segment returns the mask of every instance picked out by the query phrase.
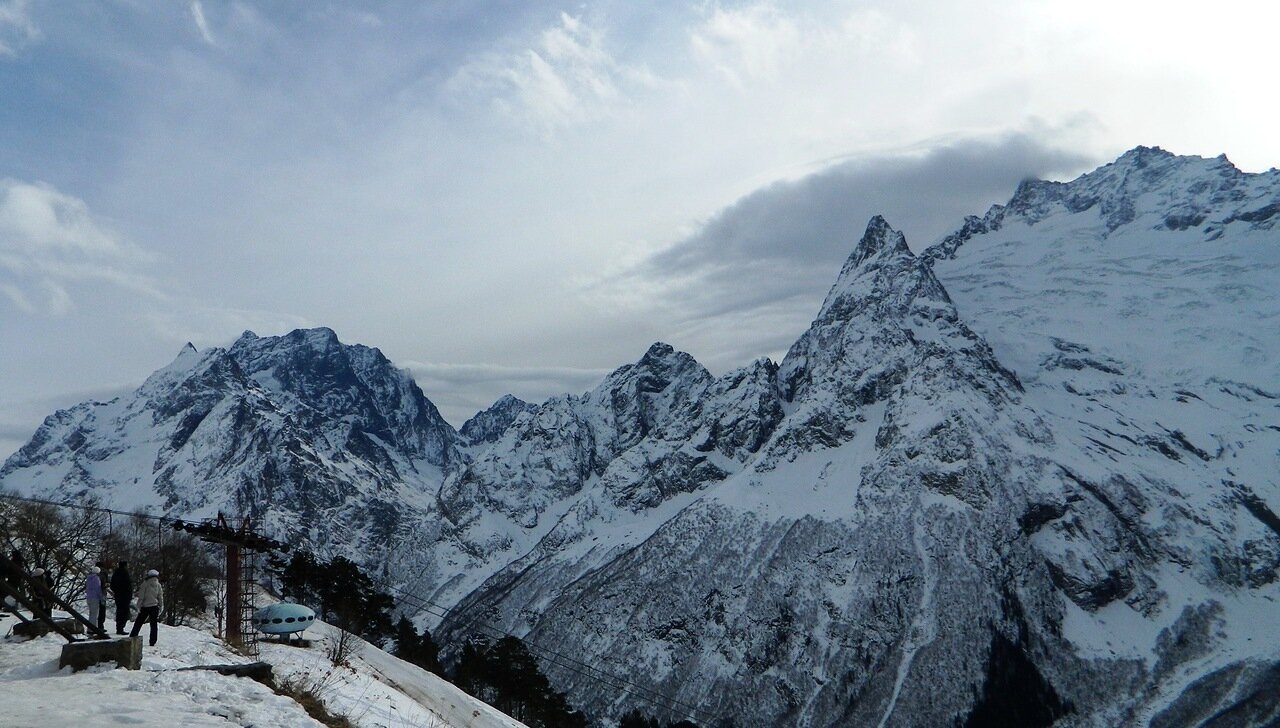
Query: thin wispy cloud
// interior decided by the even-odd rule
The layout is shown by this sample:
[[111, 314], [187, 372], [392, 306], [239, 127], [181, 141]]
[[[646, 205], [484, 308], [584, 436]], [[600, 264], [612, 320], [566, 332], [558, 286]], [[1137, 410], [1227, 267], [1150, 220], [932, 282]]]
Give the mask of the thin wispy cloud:
[[690, 42], [698, 57], [710, 64], [728, 80], [740, 88], [753, 80], [774, 80], [786, 64], [799, 53], [806, 39], [793, 19], [773, 6], [762, 4], [736, 9], [727, 9], [715, 6], [705, 24], [691, 32]]
[[491, 52], [474, 59], [458, 70], [445, 86], [460, 99], [486, 103], [503, 115], [542, 133], [595, 120], [612, 113], [625, 103], [631, 90], [657, 85], [659, 80], [642, 67], [621, 63], [607, 50], [605, 31], [582, 18], [561, 13], [558, 23], [543, 30], [530, 47], [508, 53]]
[[142, 268], [153, 259], [148, 253], [125, 241], [95, 218], [82, 200], [61, 192], [47, 184], [4, 179], [0, 183], [0, 289], [12, 304], [25, 313], [61, 317], [75, 307], [69, 286], [86, 281], [104, 283], [154, 298], [162, 297], [150, 276]]
[[24, 47], [40, 39], [41, 34], [31, 15], [31, 0], [4, 0], [0, 5], [0, 57], [16, 55]]
[[209, 28], [202, 4], [199, 0], [192, 0], [190, 7], [191, 13], [198, 31], [205, 43], [215, 46], [217, 45]]

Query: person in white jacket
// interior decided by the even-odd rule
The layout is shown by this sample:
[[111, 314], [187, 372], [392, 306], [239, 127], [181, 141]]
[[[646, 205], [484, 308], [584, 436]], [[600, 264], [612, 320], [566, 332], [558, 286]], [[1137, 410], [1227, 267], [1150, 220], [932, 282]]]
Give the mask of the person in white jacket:
[[131, 637], [137, 637], [144, 622], [150, 621], [150, 634], [149, 645], [155, 646], [158, 636], [158, 622], [159, 614], [163, 601], [163, 589], [158, 579], [159, 575], [158, 571], [152, 569], [145, 572], [145, 577], [138, 591], [138, 601], [139, 613], [130, 634]]

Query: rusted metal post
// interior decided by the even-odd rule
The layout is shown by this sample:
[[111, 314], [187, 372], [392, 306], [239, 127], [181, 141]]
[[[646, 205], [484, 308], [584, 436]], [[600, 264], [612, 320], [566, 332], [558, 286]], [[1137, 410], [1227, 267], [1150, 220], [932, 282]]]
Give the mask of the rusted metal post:
[[241, 558], [240, 545], [233, 543], [226, 543], [226, 600], [228, 616], [226, 623], [226, 641], [234, 647], [241, 647], [243, 642], [240, 619], [231, 617], [232, 610], [238, 610], [241, 602]]

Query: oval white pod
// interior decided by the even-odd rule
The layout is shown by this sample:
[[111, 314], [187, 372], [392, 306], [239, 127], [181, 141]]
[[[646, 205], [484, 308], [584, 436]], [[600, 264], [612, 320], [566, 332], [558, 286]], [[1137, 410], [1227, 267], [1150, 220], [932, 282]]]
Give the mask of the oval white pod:
[[253, 625], [262, 633], [280, 635], [301, 632], [314, 623], [316, 618], [315, 612], [310, 608], [299, 604], [282, 602], [265, 607], [256, 611], [253, 620]]

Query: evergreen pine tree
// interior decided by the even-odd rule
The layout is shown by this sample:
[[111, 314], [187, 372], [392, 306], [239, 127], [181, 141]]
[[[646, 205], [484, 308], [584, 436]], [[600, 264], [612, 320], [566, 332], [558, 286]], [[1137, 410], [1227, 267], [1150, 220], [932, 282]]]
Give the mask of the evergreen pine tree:
[[438, 647], [429, 632], [424, 630], [420, 635], [410, 621], [402, 615], [396, 625], [395, 630], [395, 638], [396, 646], [394, 654], [401, 659], [424, 668], [439, 675], [442, 671], [438, 659]]
[[618, 728], [661, 728], [661, 725], [657, 719], [649, 717], [638, 708], [636, 708], [623, 715], [618, 724]]
[[584, 728], [589, 724], [584, 714], [573, 709], [562, 692], [555, 691], [524, 643], [515, 637], [505, 637], [492, 643], [482, 639], [473, 639], [464, 646], [452, 681], [462, 689], [534, 728]]

